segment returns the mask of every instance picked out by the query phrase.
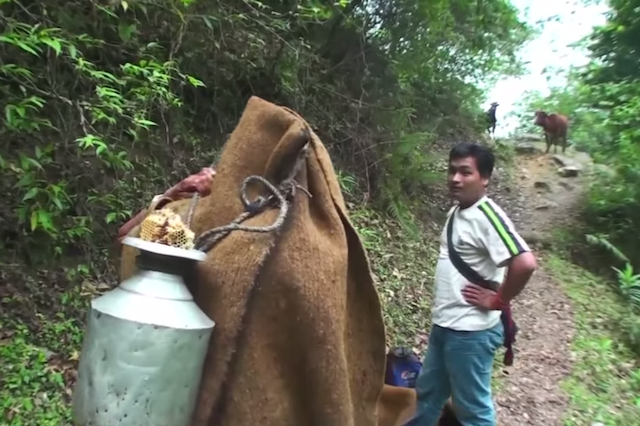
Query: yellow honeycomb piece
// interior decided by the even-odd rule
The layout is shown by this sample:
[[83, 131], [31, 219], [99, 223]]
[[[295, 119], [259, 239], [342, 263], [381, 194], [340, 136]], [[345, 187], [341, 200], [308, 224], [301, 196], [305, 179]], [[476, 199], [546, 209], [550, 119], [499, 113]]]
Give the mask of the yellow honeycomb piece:
[[169, 209], [160, 209], [149, 214], [143, 221], [141, 225], [140, 238], [145, 241], [153, 242], [189, 250], [194, 248], [194, 233], [184, 223], [180, 215]]

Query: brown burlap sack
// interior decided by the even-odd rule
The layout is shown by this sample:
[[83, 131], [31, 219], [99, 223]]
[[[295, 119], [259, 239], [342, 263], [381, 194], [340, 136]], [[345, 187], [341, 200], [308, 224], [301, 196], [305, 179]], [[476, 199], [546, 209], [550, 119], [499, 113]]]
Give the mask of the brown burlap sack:
[[[253, 96], [222, 153], [210, 195], [201, 199], [194, 214], [192, 228], [197, 235], [232, 221], [245, 210], [238, 196], [243, 180], [250, 175], [260, 175], [277, 185], [291, 170], [302, 147], [309, 141], [309, 150], [304, 163], [296, 175], [296, 181], [312, 195], [298, 189], [290, 200], [290, 210], [279, 232], [261, 233], [234, 231], [215, 245], [188, 284], [198, 305], [216, 322], [207, 356], [193, 426], [376, 426], [376, 403], [383, 386], [385, 361], [385, 334], [379, 299], [373, 284], [366, 254], [350, 221], [330, 157], [320, 140], [297, 114]], [[271, 225], [278, 215], [278, 208], [273, 207], [242, 223], [249, 226]], [[132, 275], [135, 251], [124, 246], [121, 270], [122, 279]], [[184, 200], [167, 205], [184, 214], [190, 201]], [[137, 236], [138, 226], [129, 234]]]

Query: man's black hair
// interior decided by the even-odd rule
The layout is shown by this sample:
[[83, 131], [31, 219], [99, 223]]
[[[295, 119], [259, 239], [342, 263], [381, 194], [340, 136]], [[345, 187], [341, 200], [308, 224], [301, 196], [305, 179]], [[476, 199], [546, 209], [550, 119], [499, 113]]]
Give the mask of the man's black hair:
[[495, 157], [491, 150], [487, 147], [477, 143], [467, 142], [462, 142], [453, 147], [450, 151], [449, 156], [449, 162], [460, 159], [470, 157], [474, 158], [480, 175], [484, 178], [489, 178], [492, 174], [495, 162]]

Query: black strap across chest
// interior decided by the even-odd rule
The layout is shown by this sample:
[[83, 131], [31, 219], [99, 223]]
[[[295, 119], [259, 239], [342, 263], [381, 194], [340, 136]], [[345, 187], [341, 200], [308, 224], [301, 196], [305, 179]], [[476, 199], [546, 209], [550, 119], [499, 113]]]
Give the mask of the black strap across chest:
[[453, 226], [455, 214], [459, 208], [457, 206], [448, 219], [447, 228], [447, 241], [449, 256], [452, 263], [461, 275], [470, 282], [488, 289], [495, 290], [497, 285], [485, 279], [462, 259], [459, 254], [455, 249], [453, 242]]

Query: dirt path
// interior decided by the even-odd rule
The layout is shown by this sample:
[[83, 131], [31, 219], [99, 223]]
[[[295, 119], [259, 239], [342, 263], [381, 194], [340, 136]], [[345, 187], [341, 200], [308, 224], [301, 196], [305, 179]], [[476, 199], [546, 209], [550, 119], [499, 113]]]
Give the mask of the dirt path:
[[[502, 386], [495, 398], [499, 424], [503, 426], [521, 426], [562, 425], [562, 416], [569, 399], [560, 388], [560, 383], [571, 371], [571, 357], [570, 346], [574, 331], [571, 307], [567, 298], [553, 279], [544, 269], [544, 254], [539, 251], [542, 236], [547, 237], [552, 227], [570, 218], [573, 210], [582, 193], [583, 177], [560, 177], [557, 170], [559, 166], [551, 154], [537, 152], [529, 155], [519, 155], [516, 161], [515, 180], [507, 191], [501, 190], [495, 197], [513, 219], [518, 229], [537, 254], [541, 266], [523, 292], [516, 300], [513, 306], [514, 317], [519, 327], [514, 366], [502, 368]], [[588, 161], [583, 154], [567, 151], [567, 162], [575, 162], [584, 168]], [[537, 148], [541, 145], [533, 144]]]

